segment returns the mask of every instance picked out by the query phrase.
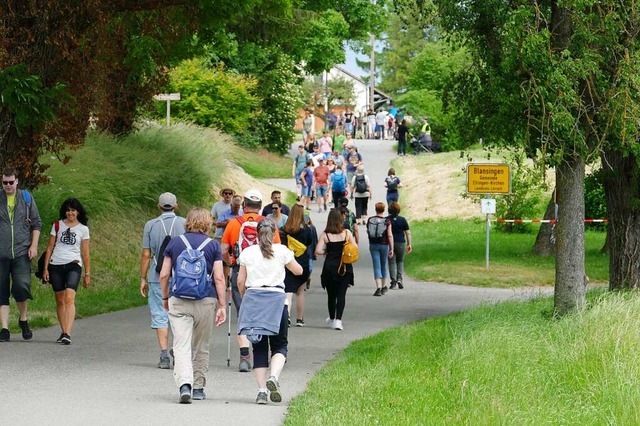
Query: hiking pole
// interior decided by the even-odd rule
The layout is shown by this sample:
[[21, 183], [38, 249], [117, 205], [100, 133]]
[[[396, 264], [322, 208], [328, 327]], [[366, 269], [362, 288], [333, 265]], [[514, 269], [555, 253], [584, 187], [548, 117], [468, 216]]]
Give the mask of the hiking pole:
[[227, 279], [227, 287], [229, 291], [228, 298], [228, 310], [227, 314], [228, 330], [228, 335], [227, 359], [227, 367], [230, 367], [230, 356], [231, 334], [231, 301], [232, 297], [231, 280], [230, 273]]

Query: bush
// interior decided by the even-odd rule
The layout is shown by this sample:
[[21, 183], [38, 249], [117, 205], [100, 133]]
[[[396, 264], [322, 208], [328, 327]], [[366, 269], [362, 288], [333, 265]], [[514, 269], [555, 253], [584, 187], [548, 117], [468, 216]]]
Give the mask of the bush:
[[[596, 219], [607, 218], [607, 213], [606, 200], [602, 178], [602, 174], [600, 170], [598, 170], [586, 176], [584, 181], [585, 185], [585, 218]], [[604, 231], [606, 228], [606, 224], [592, 224], [589, 229]]]

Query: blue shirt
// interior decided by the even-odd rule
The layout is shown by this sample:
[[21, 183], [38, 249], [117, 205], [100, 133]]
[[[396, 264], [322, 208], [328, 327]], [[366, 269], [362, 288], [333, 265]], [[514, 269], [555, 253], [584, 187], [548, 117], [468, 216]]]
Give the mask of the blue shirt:
[[391, 215], [387, 217], [391, 222], [392, 232], [394, 240], [394, 243], [402, 243], [406, 242], [405, 235], [405, 231], [409, 231], [409, 225], [407, 221], [404, 217], [400, 216], [393, 216]]

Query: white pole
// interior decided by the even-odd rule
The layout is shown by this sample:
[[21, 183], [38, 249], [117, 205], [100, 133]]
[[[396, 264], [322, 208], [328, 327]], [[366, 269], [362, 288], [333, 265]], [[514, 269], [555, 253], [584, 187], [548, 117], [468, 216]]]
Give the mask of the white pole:
[[489, 267], [489, 263], [490, 243], [490, 229], [491, 227], [490, 214], [487, 214], [486, 217], [486, 268], [488, 271]]
[[167, 116], [166, 118], [168, 128], [170, 125], [170, 99], [167, 99]]

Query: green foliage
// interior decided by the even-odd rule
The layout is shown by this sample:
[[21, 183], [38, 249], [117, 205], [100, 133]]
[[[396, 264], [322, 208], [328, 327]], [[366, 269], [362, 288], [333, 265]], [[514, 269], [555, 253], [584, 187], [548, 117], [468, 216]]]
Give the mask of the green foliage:
[[[607, 210], [605, 194], [601, 171], [597, 170], [585, 177], [585, 218], [592, 219], [600, 219], [607, 218]], [[606, 225], [602, 224], [594, 224], [593, 229], [606, 230]]]
[[[343, 105], [353, 107], [355, 97], [353, 83], [345, 78], [340, 77], [336, 78], [330, 78], [327, 84], [326, 93], [328, 97], [328, 102], [329, 106]], [[325, 83], [320, 79], [305, 79], [302, 85], [302, 94], [306, 108], [312, 111], [316, 111], [316, 115], [322, 115], [324, 111]]]
[[306, 70], [328, 70], [336, 63], [342, 63], [345, 59], [344, 47], [342, 45], [342, 41], [348, 38], [349, 31], [349, 27], [343, 15], [334, 10], [327, 10], [316, 14], [313, 18], [303, 24], [303, 34], [298, 44], [299, 51], [298, 56], [305, 64]]
[[[234, 134], [247, 132], [251, 123], [258, 115], [259, 100], [255, 94], [257, 83], [255, 79], [239, 74], [226, 71], [222, 65], [214, 68], [209, 67], [203, 59], [191, 59], [183, 62], [171, 71], [169, 91], [181, 93], [181, 100], [171, 103], [172, 115], [179, 119], [192, 122], [206, 127], [215, 127], [227, 133]], [[158, 103], [157, 108], [160, 118], [165, 112], [166, 106]]]

